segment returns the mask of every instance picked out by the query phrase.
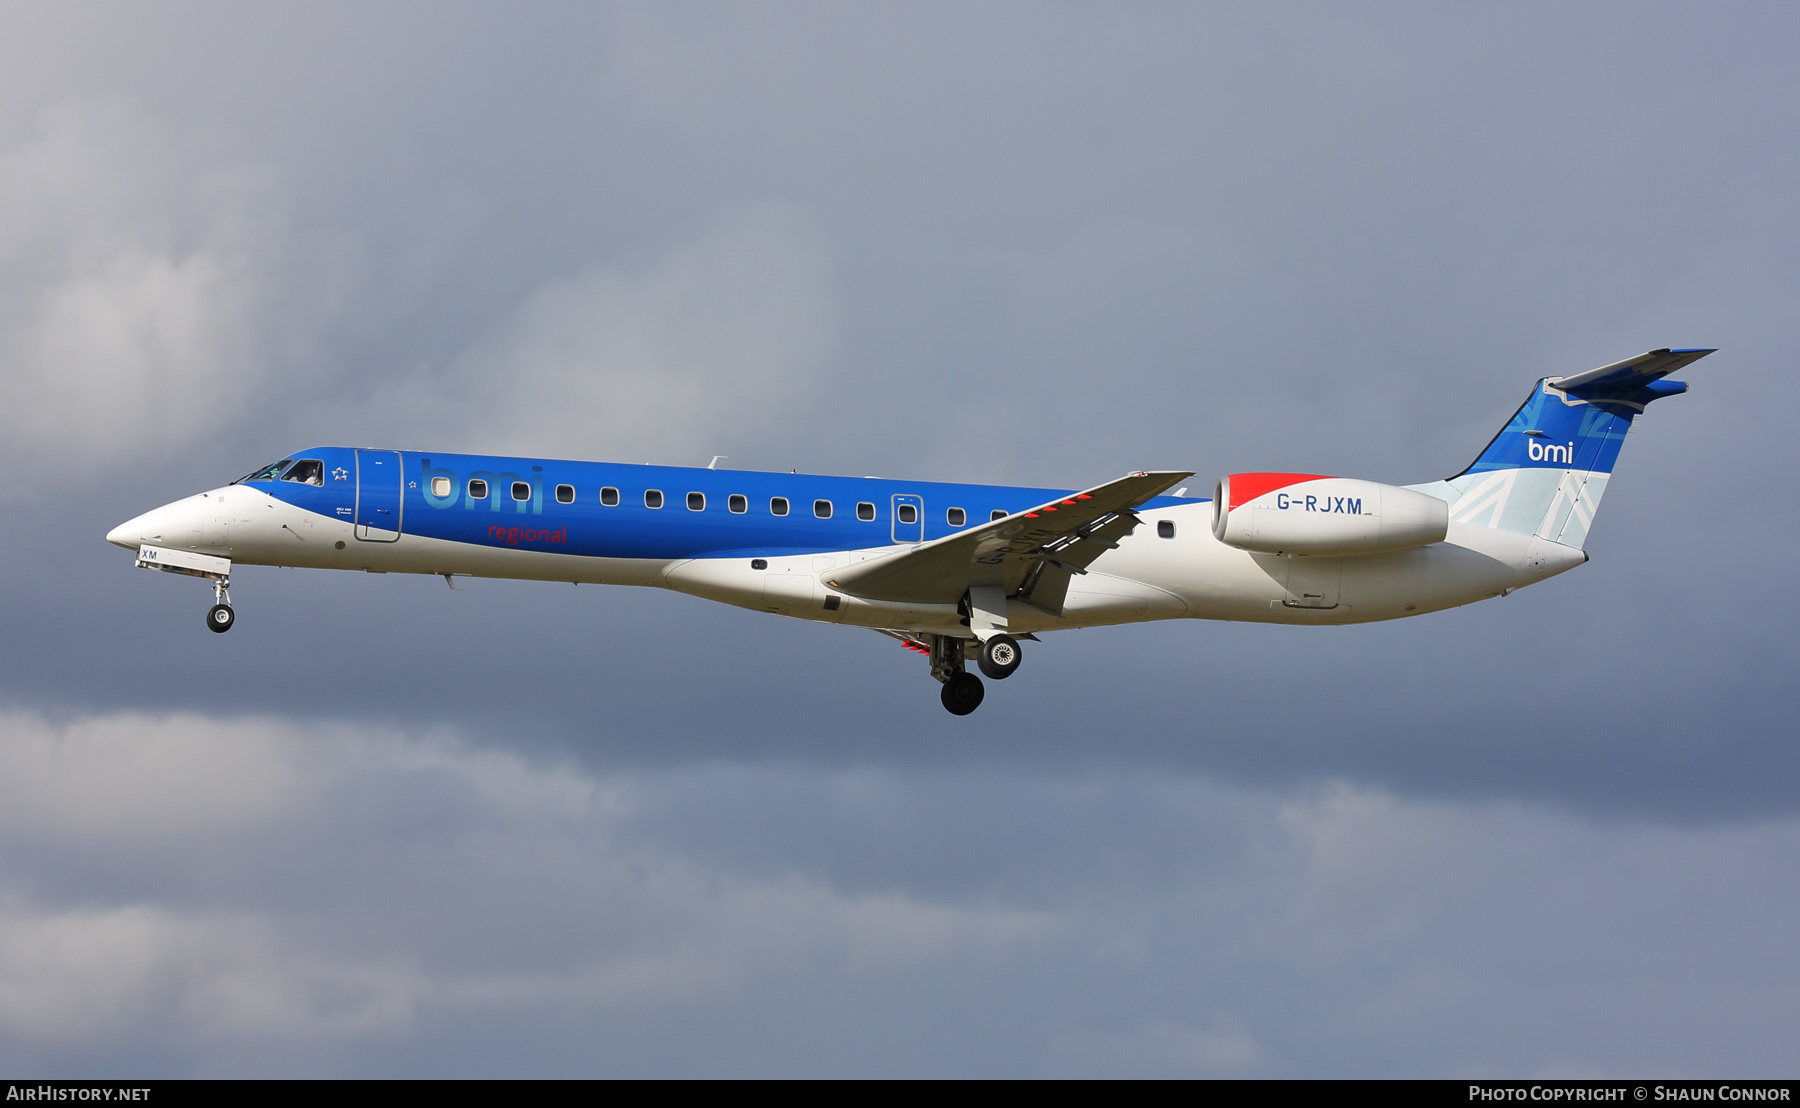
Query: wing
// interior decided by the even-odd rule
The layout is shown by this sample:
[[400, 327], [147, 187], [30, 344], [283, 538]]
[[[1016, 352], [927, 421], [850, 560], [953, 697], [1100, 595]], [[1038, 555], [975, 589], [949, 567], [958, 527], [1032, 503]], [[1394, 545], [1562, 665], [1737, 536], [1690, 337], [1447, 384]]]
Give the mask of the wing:
[[1000, 586], [1006, 594], [1059, 614], [1071, 575], [1087, 572], [1085, 568], [1137, 525], [1135, 509], [1193, 473], [1165, 471], [1136, 473], [964, 531], [823, 575], [828, 586], [865, 599], [912, 603], [956, 603], [973, 586]]

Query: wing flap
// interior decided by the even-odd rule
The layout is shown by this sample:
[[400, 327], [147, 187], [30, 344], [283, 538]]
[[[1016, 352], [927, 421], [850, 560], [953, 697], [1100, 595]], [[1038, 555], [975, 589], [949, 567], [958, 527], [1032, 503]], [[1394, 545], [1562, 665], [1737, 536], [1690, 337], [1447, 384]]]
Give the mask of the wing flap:
[[[840, 591], [872, 600], [908, 603], [956, 603], [972, 585], [1000, 585], [1011, 595], [1041, 579], [1045, 562], [1056, 566], [1065, 592], [1069, 573], [1079, 572], [1136, 526], [1135, 509], [1193, 473], [1163, 471], [1136, 473], [903, 551], [827, 573], [825, 584]], [[1060, 592], [1055, 599], [1055, 611], [1061, 608]]]

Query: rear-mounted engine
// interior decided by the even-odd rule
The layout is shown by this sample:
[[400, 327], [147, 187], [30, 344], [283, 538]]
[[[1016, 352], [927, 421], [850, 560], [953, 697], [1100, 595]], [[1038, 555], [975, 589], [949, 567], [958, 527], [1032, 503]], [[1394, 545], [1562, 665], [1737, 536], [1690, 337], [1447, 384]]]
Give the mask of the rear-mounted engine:
[[1404, 488], [1367, 481], [1307, 474], [1269, 473], [1241, 473], [1227, 476], [1216, 486], [1214, 502], [1214, 534], [1225, 544], [1251, 551], [1305, 555], [1361, 555], [1411, 548], [1442, 541], [1447, 534], [1448, 506], [1442, 499]]

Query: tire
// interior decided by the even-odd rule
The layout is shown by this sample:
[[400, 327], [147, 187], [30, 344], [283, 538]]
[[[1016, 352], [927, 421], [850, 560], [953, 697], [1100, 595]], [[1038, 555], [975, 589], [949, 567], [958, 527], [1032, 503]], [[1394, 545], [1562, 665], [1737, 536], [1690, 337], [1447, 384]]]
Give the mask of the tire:
[[967, 672], [959, 672], [942, 684], [941, 699], [944, 707], [954, 715], [963, 716], [970, 714], [980, 705], [984, 697], [984, 688], [979, 678]]
[[211, 607], [206, 614], [206, 624], [208, 628], [216, 633], [222, 633], [230, 630], [235, 621], [235, 614], [232, 608], [227, 604], [219, 603]]
[[982, 673], [991, 679], [1000, 680], [1007, 678], [1016, 671], [1022, 660], [1022, 651], [1016, 639], [1007, 634], [996, 634], [981, 644], [978, 659], [978, 665]]

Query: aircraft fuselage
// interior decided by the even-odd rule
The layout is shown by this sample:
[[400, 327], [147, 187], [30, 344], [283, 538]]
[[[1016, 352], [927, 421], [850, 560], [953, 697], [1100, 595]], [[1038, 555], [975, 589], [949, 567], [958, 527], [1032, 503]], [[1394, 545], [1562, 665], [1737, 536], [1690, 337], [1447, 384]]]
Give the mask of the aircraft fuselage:
[[[955, 603], [911, 604], [870, 600], [829, 588], [830, 571], [885, 556], [1072, 493], [1068, 490], [323, 447], [294, 455], [322, 462], [323, 484], [276, 480], [237, 483], [169, 504], [119, 527], [108, 539], [134, 548], [143, 543], [228, 558], [235, 565], [264, 565], [661, 587], [748, 608], [819, 621], [932, 633], [967, 633]], [[1060, 614], [1014, 600], [1007, 607], [1009, 629], [1026, 632], [1181, 618], [1334, 625], [1399, 618], [1494, 596], [1581, 564], [1581, 552], [1529, 563], [1530, 537], [1456, 524], [1445, 543], [1359, 557], [1293, 556], [1237, 550], [1214, 537], [1212, 500], [1164, 495], [1136, 510], [1142, 523], [1072, 581]]]

